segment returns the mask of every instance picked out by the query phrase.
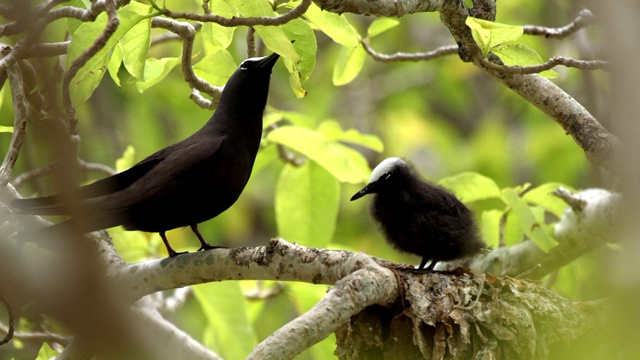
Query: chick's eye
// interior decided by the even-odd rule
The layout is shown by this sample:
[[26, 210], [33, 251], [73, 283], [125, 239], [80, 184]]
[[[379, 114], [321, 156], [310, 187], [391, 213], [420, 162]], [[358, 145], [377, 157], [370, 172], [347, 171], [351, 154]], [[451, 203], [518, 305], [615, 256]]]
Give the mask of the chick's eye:
[[386, 180], [390, 178], [392, 174], [393, 173], [388, 172], [390, 173], [386, 173], [382, 176], [382, 180]]

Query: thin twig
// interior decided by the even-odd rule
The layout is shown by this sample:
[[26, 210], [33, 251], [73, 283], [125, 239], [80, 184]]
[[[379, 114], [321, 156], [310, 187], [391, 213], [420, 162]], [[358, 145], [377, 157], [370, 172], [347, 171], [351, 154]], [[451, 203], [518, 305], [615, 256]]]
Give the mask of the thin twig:
[[26, 104], [26, 98], [21, 70], [19, 64], [15, 63], [6, 69], [11, 87], [14, 110], [14, 128], [9, 149], [0, 168], [0, 185], [4, 186], [10, 180], [13, 168], [18, 158], [20, 150], [24, 140], [26, 132], [26, 125], [28, 114]]
[[526, 66], [514, 66], [500, 65], [492, 62], [485, 58], [481, 60], [482, 64], [494, 70], [500, 71], [511, 74], [522, 74], [520, 75], [539, 73], [543, 71], [551, 69], [556, 66], [561, 65], [567, 67], [571, 67], [583, 70], [609, 70], [609, 62], [598, 60], [578, 60], [559, 56], [551, 58], [542, 64]]
[[247, 47], [247, 54], [249, 58], [255, 57], [257, 53], [256, 47], [255, 34], [255, 30], [253, 27], [249, 27], [247, 33], [246, 37]]
[[587, 9], [582, 9], [579, 14], [572, 22], [565, 26], [557, 28], [550, 28], [541, 26], [531, 25], [523, 26], [524, 34], [533, 35], [544, 36], [548, 38], [562, 39], [573, 34], [579, 30], [590, 25], [594, 22], [594, 15]]
[[[178, 40], [182, 39], [180, 35], [176, 34], [177, 33], [167, 32], [169, 33], [164, 33], [153, 37], [151, 40], [150, 46], [155, 46], [162, 43], [170, 41]], [[196, 32], [201, 31], [199, 30], [203, 27], [201, 23], [193, 23], [195, 24], [191, 24]]]
[[10, 341], [14, 337], [15, 325], [15, 316], [13, 308], [8, 300], [4, 296], [0, 296], [0, 300], [4, 305], [7, 311], [9, 320], [9, 325], [7, 329], [5, 337], [0, 341], [0, 346]]
[[371, 47], [367, 40], [363, 39], [362, 43], [365, 50], [374, 60], [382, 62], [418, 61], [425, 61], [448, 55], [453, 55], [458, 53], [458, 46], [456, 45], [443, 46], [429, 52], [409, 53], [399, 52], [392, 54], [383, 54], [378, 52], [371, 48]]
[[[15, 178], [12, 184], [15, 188], [19, 188], [25, 183], [33, 179], [47, 175], [54, 169], [57, 164], [57, 160], [42, 167], [40, 167], [24, 173]], [[91, 171], [102, 173], [108, 176], [114, 175], [116, 172], [114, 169], [106, 165], [98, 163], [86, 162], [80, 159], [77, 159], [79, 168]]]
[[[63, 346], [67, 346], [71, 342], [72, 337], [66, 337], [58, 334], [47, 332], [14, 332], [13, 337], [14, 339], [19, 340], [23, 342], [34, 342], [41, 343], [39, 342], [55, 343], [59, 344]], [[10, 328], [0, 324], [0, 333], [8, 333]]]
[[263, 25], [268, 26], [276, 26], [284, 24], [303, 15], [308, 9], [312, 2], [311, 0], [303, 0], [298, 6], [286, 13], [275, 17], [256, 17], [238, 18], [240, 17], [227, 18], [213, 14], [199, 14], [183, 12], [175, 12], [165, 8], [163, 15], [175, 19], [184, 19], [202, 22], [213, 22], [226, 27], [249, 26]]
[[270, 298], [275, 297], [281, 294], [285, 290], [285, 286], [280, 282], [276, 282], [274, 286], [271, 288], [264, 289], [264, 280], [258, 280], [255, 288], [250, 291], [244, 293], [244, 297], [249, 300], [264, 300]]
[[568, 190], [563, 187], [558, 187], [552, 194], [561, 199], [570, 206], [575, 213], [581, 213], [588, 204], [588, 202], [579, 195], [575, 194]]
[[68, 46], [70, 43], [70, 41], [61, 41], [63, 42], [43, 43], [35, 44], [28, 49], [24, 54], [24, 58], [39, 57], [53, 57], [66, 54]]
[[208, 98], [203, 97], [197, 89], [192, 89], [189, 98], [197, 105], [204, 109], [208, 109], [213, 110], [216, 108], [219, 98], [220, 97], [215, 97], [211, 100], [207, 99]]
[[[152, 20], [151, 27], [162, 28], [171, 31], [177, 34], [183, 39], [182, 60], [182, 69], [185, 80], [191, 88], [208, 94], [214, 98], [211, 105], [216, 105], [220, 94], [223, 88], [213, 86], [196, 75], [192, 67], [193, 46], [196, 32], [194, 28], [191, 24], [170, 19], [156, 17]], [[190, 98], [200, 106], [204, 103], [199, 94], [192, 91]], [[207, 105], [205, 108], [209, 108]]]
[[69, 134], [76, 135], [77, 131], [76, 127], [77, 123], [77, 119], [75, 115], [75, 108], [71, 102], [70, 91], [69, 87], [72, 80], [83, 65], [98, 52], [104, 48], [109, 39], [115, 32], [118, 27], [120, 22], [118, 17], [117, 10], [114, 0], [105, 0], [105, 6], [108, 17], [108, 21], [102, 33], [96, 39], [91, 46], [84, 51], [79, 57], [75, 59], [63, 77], [62, 92], [63, 105], [67, 114], [67, 125]]

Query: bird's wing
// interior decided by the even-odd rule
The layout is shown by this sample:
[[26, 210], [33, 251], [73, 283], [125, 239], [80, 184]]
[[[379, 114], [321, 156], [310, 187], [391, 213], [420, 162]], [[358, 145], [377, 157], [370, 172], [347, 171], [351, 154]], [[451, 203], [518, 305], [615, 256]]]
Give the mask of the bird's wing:
[[456, 196], [446, 191], [428, 192], [428, 198], [420, 200], [420, 206], [424, 212], [430, 212], [435, 211], [443, 214], [458, 215], [465, 210], [464, 204], [459, 201]]
[[137, 182], [128, 187], [124, 190], [106, 198], [104, 203], [98, 204], [101, 208], [114, 210], [127, 208], [136, 204], [145, 202], [149, 199], [157, 198], [162, 195], [171, 192], [175, 187], [182, 186], [189, 186], [189, 184], [177, 179], [183, 175], [187, 176], [188, 170], [196, 166], [214, 155], [220, 148], [227, 136], [218, 136], [213, 138], [209, 137], [204, 141], [185, 141], [180, 146], [174, 147], [173, 151], [169, 152], [165, 158], [150, 171], [143, 181]]

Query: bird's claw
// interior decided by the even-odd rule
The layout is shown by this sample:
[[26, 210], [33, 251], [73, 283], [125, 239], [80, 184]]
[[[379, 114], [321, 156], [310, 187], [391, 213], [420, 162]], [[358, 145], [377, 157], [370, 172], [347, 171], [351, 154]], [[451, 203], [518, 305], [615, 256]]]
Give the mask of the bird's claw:
[[204, 244], [196, 251], [203, 251], [210, 250], [218, 248], [226, 248], [223, 246], [215, 246], [208, 244]]
[[171, 258], [179, 255], [188, 253], [187, 251], [181, 252], [177, 252], [173, 250], [169, 251], [169, 257]]

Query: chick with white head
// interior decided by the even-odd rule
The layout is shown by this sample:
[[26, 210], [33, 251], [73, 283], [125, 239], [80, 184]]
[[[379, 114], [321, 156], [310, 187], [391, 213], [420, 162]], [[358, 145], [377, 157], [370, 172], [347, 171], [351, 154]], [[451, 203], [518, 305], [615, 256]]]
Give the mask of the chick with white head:
[[[371, 214], [378, 223], [388, 242], [398, 250], [422, 256], [418, 270], [432, 271], [438, 261], [449, 261], [471, 257], [482, 251], [486, 246], [479, 236], [472, 212], [454, 195], [445, 189], [422, 179], [408, 162], [396, 157], [391, 157], [384, 160], [373, 170], [368, 184], [351, 198], [351, 202], [368, 194], [373, 194], [374, 198], [371, 207]], [[428, 267], [424, 268], [428, 261], [431, 261]]]

